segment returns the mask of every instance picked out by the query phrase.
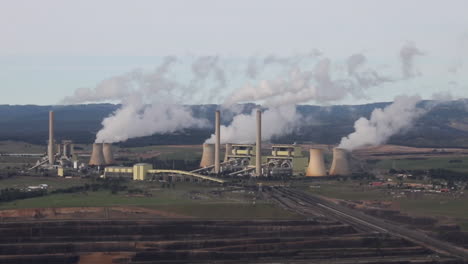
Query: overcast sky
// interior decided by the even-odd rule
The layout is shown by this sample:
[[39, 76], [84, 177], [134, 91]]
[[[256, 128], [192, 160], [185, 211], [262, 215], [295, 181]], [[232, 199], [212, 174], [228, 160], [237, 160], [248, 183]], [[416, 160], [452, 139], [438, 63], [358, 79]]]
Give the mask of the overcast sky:
[[[391, 1], [367, 0], [316, 1], [312, 0], [233, 0], [229, 1], [213, 0], [182, 1], [178, 0], [156, 1], [82, 0], [78, 1], [54, 0], [29, 1], [19, 0], [0, 0], [0, 104], [55, 104], [78, 88], [95, 86], [101, 80], [139, 68], [148, 69], [155, 67], [161, 62], [160, 56], [175, 55], [182, 59], [200, 55], [220, 55], [227, 62], [247, 60], [251, 57], [272, 54], [286, 56], [318, 50], [325, 56], [337, 61], [342, 61], [352, 54], [363, 53], [376, 68], [397, 68], [400, 48], [407, 43], [412, 43], [425, 55], [416, 57], [414, 64], [417, 76], [406, 81], [372, 88], [365, 99], [357, 100], [347, 99], [340, 103], [361, 103], [388, 100], [401, 93], [420, 94], [425, 98], [430, 98], [433, 93], [450, 92], [457, 97], [468, 97], [468, 0], [395, 0]], [[238, 77], [230, 86], [243, 85]], [[209, 103], [201, 100], [187, 103]], [[224, 87], [231, 90], [237, 87]]]

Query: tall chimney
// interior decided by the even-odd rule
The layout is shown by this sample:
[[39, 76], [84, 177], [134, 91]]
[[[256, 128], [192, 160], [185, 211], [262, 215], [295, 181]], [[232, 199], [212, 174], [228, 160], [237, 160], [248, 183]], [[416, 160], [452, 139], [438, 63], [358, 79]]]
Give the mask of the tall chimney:
[[326, 171], [324, 162], [323, 153], [321, 149], [311, 149], [309, 150], [310, 154], [310, 157], [309, 164], [306, 171], [306, 176], [318, 177], [322, 176], [326, 176]]
[[49, 133], [48, 152], [48, 156], [49, 164], [52, 165], [53, 165], [55, 160], [54, 155], [55, 157], [54, 148], [55, 147], [54, 140], [54, 113], [53, 111], [49, 111]]
[[348, 153], [347, 150], [339, 148], [334, 148], [333, 151], [333, 159], [329, 175], [348, 175], [351, 173], [349, 167], [348, 157]]
[[256, 120], [257, 131], [256, 132], [256, 174], [258, 177], [262, 175], [261, 166], [261, 110], [259, 109], [257, 109]]
[[114, 164], [115, 163], [113, 155], [112, 146], [112, 144], [108, 143], [104, 143], [103, 146], [103, 154], [104, 160], [106, 165]]
[[94, 143], [93, 146], [91, 157], [89, 163], [89, 165], [93, 165], [97, 166], [104, 165], [105, 163], [105, 161], [103, 153], [103, 144], [99, 143]]
[[215, 146], [215, 159], [214, 163], [215, 167], [214, 170], [215, 174], [219, 174], [220, 172], [220, 112], [218, 109], [215, 113], [215, 139], [216, 137]]
[[214, 164], [215, 148], [214, 144], [205, 144], [207, 143], [203, 144], [203, 151], [202, 158], [200, 163], [200, 167], [205, 168], [203, 167], [213, 166]]
[[226, 143], [225, 146], [225, 155], [224, 162], [228, 161], [228, 155], [231, 155], [232, 153], [232, 144], [230, 143]]

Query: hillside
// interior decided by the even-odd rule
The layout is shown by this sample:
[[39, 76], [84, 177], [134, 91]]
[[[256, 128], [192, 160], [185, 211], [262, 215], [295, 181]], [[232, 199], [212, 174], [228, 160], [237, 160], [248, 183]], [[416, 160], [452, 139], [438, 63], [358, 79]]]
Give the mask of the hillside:
[[[91, 104], [87, 105], [57, 106], [15, 105], [0, 105], [0, 140], [16, 140], [39, 144], [45, 144], [48, 133], [48, 111], [52, 109], [55, 111], [55, 130], [57, 139], [71, 139], [78, 143], [90, 143], [94, 141], [96, 132], [100, 129], [102, 119], [118, 109], [119, 105], [107, 104]], [[429, 112], [415, 123], [414, 127], [404, 133], [392, 137], [389, 143], [412, 146], [443, 147], [468, 147], [468, 100], [458, 100], [436, 106]], [[384, 107], [390, 103], [376, 103], [367, 105], [347, 106], [343, 105], [322, 107], [309, 105], [300, 105], [297, 109], [308, 121], [299, 129], [292, 134], [271, 140], [276, 143], [310, 142], [328, 144], [336, 144], [344, 136], [352, 132], [354, 121], [363, 116], [367, 118], [376, 107]], [[128, 146], [137, 146], [151, 144], [200, 144], [212, 134], [213, 128], [191, 129], [171, 134], [161, 134], [133, 139], [120, 144]], [[213, 125], [215, 105], [192, 105], [192, 110], [195, 116], [209, 119]], [[246, 104], [244, 111], [249, 112], [256, 106], [252, 104]], [[232, 120], [223, 115], [223, 123], [227, 124]], [[421, 104], [431, 104], [432, 102], [426, 101]]]

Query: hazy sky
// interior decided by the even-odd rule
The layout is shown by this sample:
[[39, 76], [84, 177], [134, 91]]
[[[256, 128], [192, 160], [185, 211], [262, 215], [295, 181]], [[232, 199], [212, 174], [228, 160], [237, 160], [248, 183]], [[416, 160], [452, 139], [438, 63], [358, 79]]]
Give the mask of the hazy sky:
[[[342, 101], [345, 103], [359, 103], [392, 99], [396, 95], [403, 93], [418, 93], [427, 99], [434, 93], [447, 91], [458, 97], [468, 97], [468, 2], [464, 0], [385, 0], [343, 0], [339, 1], [289, 0], [280, 1], [268, 0], [185, 0], [148, 1], [88, 0], [73, 1], [59, 0], [26, 1], [22, 0], [0, 0], [0, 104], [55, 104], [79, 87], [93, 87], [101, 80], [139, 68], [150, 69], [158, 65], [162, 56], [173, 55], [183, 58], [201, 55], [219, 55], [228, 62], [247, 60], [252, 56], [273, 54], [287, 56], [319, 50], [327, 57], [337, 61], [343, 60], [355, 53], [362, 53], [378, 68], [391, 67], [396, 73], [399, 63], [398, 58], [401, 47], [410, 41], [426, 55], [415, 58], [414, 65], [419, 75], [406, 81], [369, 89], [367, 99]], [[236, 80], [223, 89], [234, 89], [242, 81]]]

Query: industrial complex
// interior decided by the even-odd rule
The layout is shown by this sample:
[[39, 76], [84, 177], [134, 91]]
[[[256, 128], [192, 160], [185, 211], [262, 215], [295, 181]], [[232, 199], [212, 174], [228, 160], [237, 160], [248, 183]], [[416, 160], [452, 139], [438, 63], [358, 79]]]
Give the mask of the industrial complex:
[[197, 181], [209, 181], [219, 183], [225, 183], [225, 179], [239, 176], [260, 178], [269, 177], [319, 177], [340, 175], [345, 176], [351, 173], [349, 162], [349, 154], [346, 150], [337, 148], [333, 149], [333, 161], [330, 169], [327, 173], [322, 149], [308, 149], [310, 155], [306, 155], [301, 146], [295, 144], [291, 145], [272, 145], [268, 151], [262, 149], [262, 113], [259, 108], [256, 113], [256, 144], [243, 144], [227, 143], [224, 147], [224, 159], [221, 161], [221, 121], [220, 111], [215, 111], [215, 144], [203, 144], [202, 156], [200, 162], [200, 168], [192, 171], [172, 170], [162, 170], [154, 167], [150, 164], [138, 163], [130, 167], [116, 166], [111, 143], [94, 143], [88, 164], [79, 164], [77, 156], [74, 152], [73, 141], [65, 140], [58, 145], [54, 138], [54, 111], [49, 111], [49, 135], [47, 155], [43, 156], [31, 169], [38, 167], [49, 169], [57, 169], [59, 176], [63, 176], [65, 171], [73, 169], [77, 170], [84, 167], [102, 172], [102, 177], [122, 177], [137, 180]]

